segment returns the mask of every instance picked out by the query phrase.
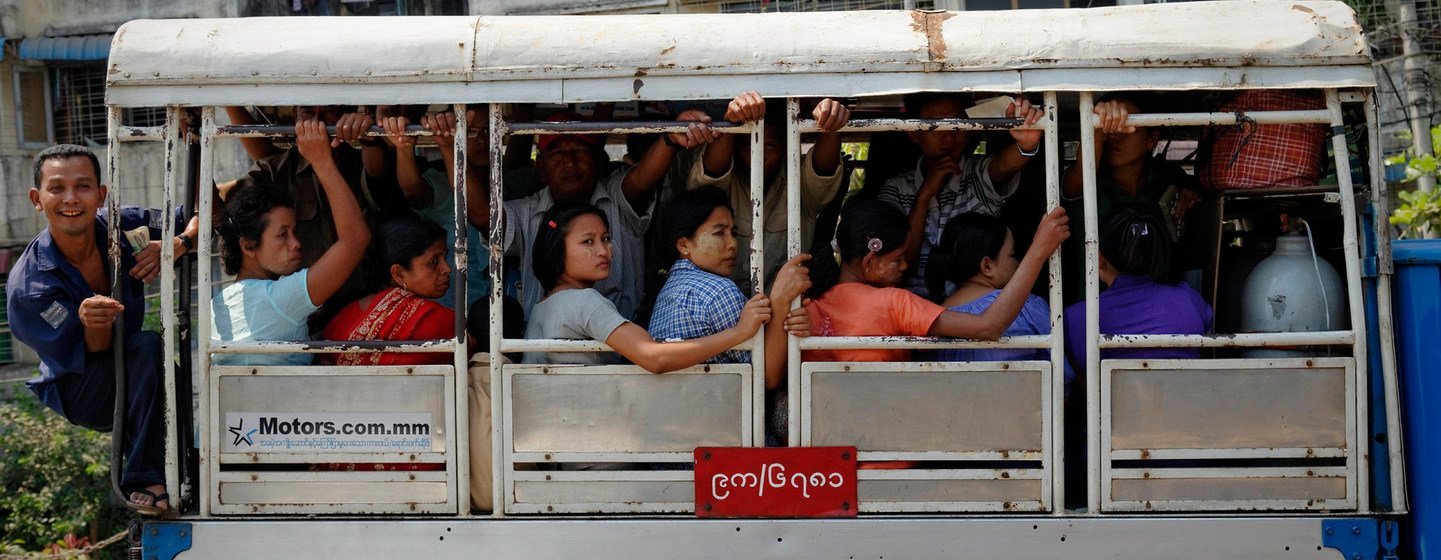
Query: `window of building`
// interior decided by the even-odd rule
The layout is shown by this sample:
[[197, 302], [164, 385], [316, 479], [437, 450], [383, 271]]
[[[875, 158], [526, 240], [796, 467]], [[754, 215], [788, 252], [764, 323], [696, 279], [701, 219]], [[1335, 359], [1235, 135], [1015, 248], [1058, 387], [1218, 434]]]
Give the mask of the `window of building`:
[[13, 71], [14, 96], [16, 103], [17, 140], [22, 148], [43, 148], [51, 143], [49, 101], [47, 93], [46, 73], [43, 67], [28, 66], [16, 64]]

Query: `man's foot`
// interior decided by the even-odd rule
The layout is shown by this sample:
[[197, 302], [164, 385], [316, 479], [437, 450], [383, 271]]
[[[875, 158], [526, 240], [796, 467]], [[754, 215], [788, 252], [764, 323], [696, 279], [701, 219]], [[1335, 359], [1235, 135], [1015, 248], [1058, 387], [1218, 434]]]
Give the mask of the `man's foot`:
[[163, 485], [156, 484], [140, 489], [131, 491], [127, 507], [141, 515], [152, 517], [168, 517], [172, 512], [169, 502], [169, 496]]

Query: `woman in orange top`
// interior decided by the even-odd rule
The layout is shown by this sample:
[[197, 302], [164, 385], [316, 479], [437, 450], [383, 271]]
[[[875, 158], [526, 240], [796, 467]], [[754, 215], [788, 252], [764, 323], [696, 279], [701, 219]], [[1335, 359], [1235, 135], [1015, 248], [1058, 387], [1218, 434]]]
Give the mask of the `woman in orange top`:
[[[385, 222], [380, 226], [377, 241], [388, 276], [388, 285], [376, 293], [362, 298], [343, 309], [322, 332], [325, 340], [357, 341], [362, 340], [387, 340], [396, 341], [449, 339], [455, 336], [455, 315], [453, 310], [432, 300], [445, 294], [449, 287], [451, 271], [446, 259], [447, 251], [445, 232], [440, 226], [417, 217], [404, 217]], [[388, 365], [451, 364], [454, 357], [449, 353], [349, 352], [329, 357], [336, 365]]]
[[[908, 223], [906, 217], [896, 208], [879, 201], [859, 201], [844, 208], [831, 251], [813, 250], [809, 309], [813, 336], [938, 336], [990, 340], [998, 339], [1019, 314], [1045, 261], [1069, 235], [1068, 219], [1060, 207], [1042, 219], [1031, 246], [1007, 286], [984, 313], [977, 315], [951, 311], [899, 287], [906, 276]], [[905, 361], [911, 359], [910, 349], [818, 350], [805, 352], [805, 361], [861, 362], [868, 361]]]

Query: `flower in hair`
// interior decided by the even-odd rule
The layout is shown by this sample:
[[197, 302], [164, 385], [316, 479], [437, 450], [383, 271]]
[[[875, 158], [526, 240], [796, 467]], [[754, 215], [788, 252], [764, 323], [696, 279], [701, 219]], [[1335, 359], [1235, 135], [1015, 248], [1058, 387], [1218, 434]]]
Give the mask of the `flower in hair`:
[[552, 229], [556, 229], [558, 227], [556, 222], [553, 220], [549, 221], [548, 221], [547, 225]]
[[868, 250], [873, 253], [880, 253], [884, 247], [883, 242], [879, 239], [874, 237], [868, 238], [867, 246]]

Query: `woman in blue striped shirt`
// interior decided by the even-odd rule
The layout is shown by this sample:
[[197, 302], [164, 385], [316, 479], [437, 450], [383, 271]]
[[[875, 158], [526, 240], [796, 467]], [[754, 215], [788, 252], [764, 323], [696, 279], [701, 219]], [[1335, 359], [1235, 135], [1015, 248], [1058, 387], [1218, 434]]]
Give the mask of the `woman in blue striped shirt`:
[[[683, 193], [672, 199], [659, 218], [652, 253], [659, 263], [668, 263], [664, 284], [656, 296], [649, 324], [650, 335], [660, 341], [685, 340], [707, 336], [734, 327], [747, 298], [731, 278], [739, 250], [735, 235], [735, 221], [725, 193], [707, 186]], [[766, 327], [766, 384], [768, 388], [778, 387], [785, 372], [786, 332], [792, 332], [798, 336], [809, 336], [809, 318], [802, 307], [788, 314], [773, 313]], [[810, 287], [809, 274], [804, 262], [810, 257], [803, 254], [786, 263], [779, 271], [769, 294], [774, 305], [786, 306]], [[705, 363], [742, 363], [750, 361], [746, 352], [726, 351], [710, 359]]]

